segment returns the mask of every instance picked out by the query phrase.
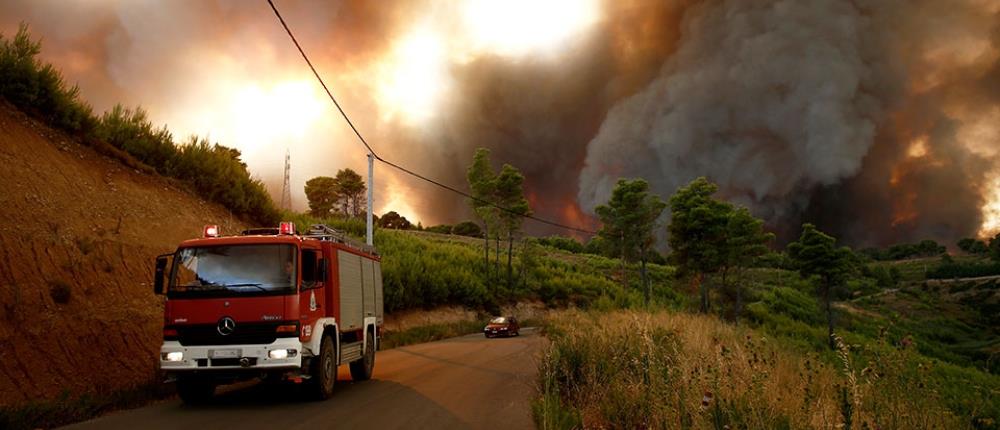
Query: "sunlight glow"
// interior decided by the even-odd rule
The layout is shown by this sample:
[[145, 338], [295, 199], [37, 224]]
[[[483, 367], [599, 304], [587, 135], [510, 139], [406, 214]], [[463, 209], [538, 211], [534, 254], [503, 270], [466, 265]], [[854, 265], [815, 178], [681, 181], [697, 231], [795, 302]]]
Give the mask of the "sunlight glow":
[[598, 20], [599, 8], [596, 0], [508, 0], [504, 1], [482, 0], [472, 0], [464, 3], [463, 20], [474, 51], [493, 53], [506, 56], [516, 56], [531, 53], [538, 53], [555, 48], [569, 41]]
[[980, 237], [989, 238], [1000, 232], [1000, 174], [998, 174], [988, 183], [985, 198], [986, 202], [982, 209], [983, 223], [979, 232]]
[[447, 77], [445, 48], [439, 36], [426, 27], [422, 27], [399, 40], [387, 59], [382, 65], [380, 84], [377, 89], [378, 99], [382, 107], [382, 116], [384, 120], [391, 120], [398, 116], [410, 124], [421, 122], [433, 116], [436, 107], [445, 90]]
[[252, 150], [262, 145], [266, 146], [291, 139], [299, 140], [304, 137], [310, 125], [318, 119], [325, 105], [319, 97], [312, 82], [308, 81], [285, 81], [266, 88], [253, 83], [243, 87], [233, 96], [229, 112], [229, 120], [237, 134], [236, 139], [240, 147]]
[[451, 86], [450, 68], [456, 65], [466, 64], [483, 55], [497, 55], [506, 57], [539, 56], [552, 56], [562, 51], [586, 30], [598, 21], [600, 13], [598, 0], [472, 0], [467, 2], [442, 3], [447, 10], [431, 13], [401, 34], [390, 50], [375, 67], [377, 97], [383, 121], [399, 120], [408, 125], [424, 124], [436, 115]]
[[388, 198], [376, 202], [380, 207], [373, 212], [383, 214], [391, 210], [396, 212], [406, 218], [414, 224], [418, 222], [417, 212], [413, 208], [408, 202], [408, 196], [407, 191], [404, 187], [397, 183], [387, 188]]

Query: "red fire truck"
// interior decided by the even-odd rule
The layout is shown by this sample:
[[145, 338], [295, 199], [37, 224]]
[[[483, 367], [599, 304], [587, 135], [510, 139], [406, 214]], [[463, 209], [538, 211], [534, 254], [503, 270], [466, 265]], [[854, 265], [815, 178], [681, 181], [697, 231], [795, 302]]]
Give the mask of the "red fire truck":
[[315, 398], [326, 399], [332, 395], [339, 365], [348, 363], [353, 380], [366, 380], [371, 377], [383, 323], [383, 303], [380, 258], [374, 248], [354, 241], [342, 233], [323, 225], [314, 225], [305, 233], [297, 235], [293, 223], [283, 223], [279, 227], [247, 230], [238, 236], [221, 236], [216, 225], [205, 226], [203, 238], [184, 241], [174, 253], [159, 256], [156, 261], [154, 292], [166, 295], [163, 336], [160, 358], [161, 369], [176, 380], [179, 396], [187, 403], [205, 402], [212, 397], [217, 385], [258, 377], [302, 383]]

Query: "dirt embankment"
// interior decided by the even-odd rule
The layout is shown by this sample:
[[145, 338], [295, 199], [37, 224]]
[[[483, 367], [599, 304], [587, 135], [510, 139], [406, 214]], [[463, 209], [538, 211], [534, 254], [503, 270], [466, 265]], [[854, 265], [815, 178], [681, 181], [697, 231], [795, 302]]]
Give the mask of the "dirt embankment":
[[200, 235], [204, 223], [219, 223], [225, 232], [243, 228], [243, 224], [222, 207], [205, 202], [168, 179], [139, 172], [99, 154], [62, 133], [54, 131], [0, 101], [0, 305], [0, 406], [87, 393], [104, 393], [152, 381], [155, 373], [162, 323], [162, 300], [151, 292], [154, 256], [172, 251], [180, 241]]

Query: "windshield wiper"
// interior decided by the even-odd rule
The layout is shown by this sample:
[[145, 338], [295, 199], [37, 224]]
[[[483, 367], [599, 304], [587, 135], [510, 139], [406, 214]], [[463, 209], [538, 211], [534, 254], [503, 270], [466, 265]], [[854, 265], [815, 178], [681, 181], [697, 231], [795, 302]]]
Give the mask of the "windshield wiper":
[[241, 284], [228, 284], [223, 286], [227, 288], [231, 287], [235, 287], [238, 288], [243, 287], [254, 287], [262, 291], [269, 291], [265, 288], [261, 287], [261, 283], [243, 283]]

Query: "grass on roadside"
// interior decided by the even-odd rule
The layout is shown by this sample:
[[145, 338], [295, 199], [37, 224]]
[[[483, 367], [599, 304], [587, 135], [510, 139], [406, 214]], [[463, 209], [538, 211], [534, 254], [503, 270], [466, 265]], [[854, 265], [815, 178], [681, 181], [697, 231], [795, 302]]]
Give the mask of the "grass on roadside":
[[623, 311], [604, 314], [573, 313], [553, 318], [546, 328], [551, 341], [541, 360], [539, 372], [539, 396], [533, 408], [539, 428], [772, 428], [875, 428], [892, 429], [949, 428], [996, 428], [995, 407], [1000, 381], [996, 376], [956, 367], [920, 356], [913, 348], [892, 346], [891, 342], [875, 341], [865, 344], [842, 343], [839, 352], [805, 353], [779, 339], [768, 338], [753, 330], [726, 325], [714, 318], [680, 313]]

